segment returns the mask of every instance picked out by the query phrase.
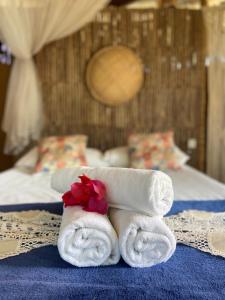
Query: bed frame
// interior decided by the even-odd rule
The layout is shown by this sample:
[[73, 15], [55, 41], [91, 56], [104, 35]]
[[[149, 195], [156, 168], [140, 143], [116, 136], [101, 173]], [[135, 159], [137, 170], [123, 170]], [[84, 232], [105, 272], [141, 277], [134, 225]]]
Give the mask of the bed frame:
[[[174, 129], [176, 142], [183, 150], [187, 151], [187, 139], [194, 138], [198, 141], [198, 146], [191, 154], [191, 165], [201, 170], [205, 170], [206, 118], [206, 72], [204, 63], [205, 55], [205, 38], [201, 12], [170, 9], [137, 11], [130, 11], [119, 8], [110, 8], [98, 14], [95, 21], [74, 35], [50, 44], [39, 53], [36, 60], [42, 85], [46, 116], [46, 124], [44, 135], [54, 135], [84, 133], [89, 136], [89, 146], [104, 150], [109, 148], [126, 144], [128, 134], [132, 132], [147, 132], [164, 131], [170, 129]], [[86, 64], [95, 52], [106, 46], [119, 44], [130, 47], [138, 54], [144, 63], [145, 71], [145, 80], [143, 88], [136, 98], [129, 103], [113, 108], [103, 105], [92, 98], [86, 86], [85, 79]]]

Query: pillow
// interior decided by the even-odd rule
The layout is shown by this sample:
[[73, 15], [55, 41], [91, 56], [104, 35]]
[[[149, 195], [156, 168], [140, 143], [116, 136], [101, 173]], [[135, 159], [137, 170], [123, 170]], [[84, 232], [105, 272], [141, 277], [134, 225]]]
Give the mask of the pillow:
[[88, 166], [93, 167], [106, 167], [110, 165], [105, 161], [103, 159], [103, 154], [100, 150], [92, 148], [87, 148], [85, 153]]
[[[29, 173], [34, 171], [37, 163], [38, 161], [39, 154], [38, 153], [38, 146], [34, 147], [20, 158], [15, 164], [14, 167], [24, 170], [28, 171]], [[106, 167], [110, 165], [107, 162], [103, 160], [103, 154], [100, 150], [92, 148], [87, 148], [85, 152], [85, 156], [87, 161], [88, 166], [95, 167]], [[128, 153], [128, 148], [127, 151]]]
[[34, 170], [38, 160], [38, 147], [34, 147], [30, 150], [18, 160], [17, 161], [14, 166], [14, 167], [22, 169], [27, 169], [28, 171], [32, 171]]
[[127, 145], [122, 147], [119, 147], [110, 149], [105, 152], [104, 155], [104, 161], [111, 167], [125, 167], [123, 168], [129, 167], [129, 153]]
[[40, 143], [39, 148], [39, 158], [36, 167], [36, 172], [43, 171], [53, 171], [57, 169], [64, 168], [76, 167], [81, 166], [86, 166], [87, 164], [85, 153], [87, 141], [87, 137], [83, 135], [72, 135], [74, 136], [51, 137], [44, 138]]
[[174, 135], [172, 131], [163, 133], [143, 134], [134, 134], [129, 137], [128, 142], [131, 161], [130, 165], [132, 168], [147, 169], [159, 169], [163, 170], [168, 169], [178, 169], [181, 167], [180, 162], [180, 156], [177, 154], [174, 142]]
[[[86, 148], [85, 154], [88, 166], [93, 167], [108, 167], [106, 166], [115, 167], [129, 167], [130, 158], [129, 155], [129, 149], [126, 145], [122, 147], [118, 147], [107, 150], [104, 154], [100, 150], [92, 148]], [[19, 159], [14, 166], [25, 171], [30, 173], [34, 171], [38, 160], [38, 146], [34, 147]], [[180, 167], [184, 165], [191, 158], [177, 146], [175, 146], [175, 150]]]
[[[107, 150], [104, 154], [103, 160], [111, 167], [121, 167], [128, 168], [130, 164], [130, 160], [129, 149], [127, 146], [122, 146], [124, 147], [118, 147]], [[190, 158], [190, 157], [177, 146], [175, 144], [175, 151], [177, 158], [177, 159], [179, 162], [180, 167], [184, 166]]]
[[175, 144], [175, 149], [176, 157], [177, 161], [180, 166], [181, 167], [185, 165], [190, 158], [191, 157], [184, 152], [177, 146]]

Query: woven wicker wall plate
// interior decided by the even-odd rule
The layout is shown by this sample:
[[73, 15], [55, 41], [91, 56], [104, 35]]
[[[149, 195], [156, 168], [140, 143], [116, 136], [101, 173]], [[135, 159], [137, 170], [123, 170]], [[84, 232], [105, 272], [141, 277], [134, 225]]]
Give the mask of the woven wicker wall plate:
[[143, 84], [144, 78], [143, 65], [140, 58], [128, 47], [120, 46], [110, 46], [112, 47], [107, 47], [100, 50], [92, 57], [87, 67], [86, 79], [88, 88], [92, 96], [97, 100], [107, 105], [114, 106], [127, 102], [133, 99], [140, 90]]

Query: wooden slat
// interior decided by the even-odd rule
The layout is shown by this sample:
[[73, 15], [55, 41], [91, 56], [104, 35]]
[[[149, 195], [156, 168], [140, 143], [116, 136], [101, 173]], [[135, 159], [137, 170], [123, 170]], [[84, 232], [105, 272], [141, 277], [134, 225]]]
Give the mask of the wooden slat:
[[225, 66], [224, 61], [219, 60], [225, 57], [225, 9], [213, 8], [215, 9], [207, 9], [204, 14], [207, 34], [208, 54], [212, 57], [217, 57], [217, 59], [213, 60], [208, 68], [208, 116], [207, 147], [207, 173], [211, 176], [225, 183], [225, 110]]

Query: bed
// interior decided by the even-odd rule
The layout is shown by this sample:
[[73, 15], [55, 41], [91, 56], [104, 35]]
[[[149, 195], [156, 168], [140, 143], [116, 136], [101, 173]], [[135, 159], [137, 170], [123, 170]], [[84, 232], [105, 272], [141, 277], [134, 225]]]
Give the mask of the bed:
[[[60, 194], [54, 191], [50, 187], [50, 182], [51, 174], [42, 172], [33, 174], [26, 174], [15, 168], [1, 173], [0, 176], [0, 195], [1, 193], [0, 205], [36, 203], [49, 203], [61, 201]], [[175, 200], [185, 201], [218, 200], [225, 200], [225, 185], [217, 181], [189, 166], [185, 165], [182, 169], [178, 171], [168, 170], [167, 173], [172, 179], [175, 193]]]
[[[106, 299], [212, 299], [225, 299], [225, 260], [218, 256], [214, 256], [183, 245], [178, 245], [174, 256], [165, 264], [161, 264], [151, 268], [137, 269], [131, 268], [122, 260], [115, 266], [92, 268], [77, 268], [70, 265], [60, 258], [57, 248], [53, 246], [48, 246], [33, 250], [28, 253], [0, 260], [0, 283], [1, 299], [18, 299], [18, 294], [20, 299]], [[32, 149], [16, 163], [15, 167], [0, 174], [0, 211], [44, 210], [61, 215], [63, 206], [60, 194], [50, 188], [52, 171], [34, 172], [34, 167], [38, 165], [38, 147]], [[170, 214], [174, 214], [187, 209], [196, 209], [220, 212], [225, 211], [225, 185], [213, 179], [185, 163], [189, 157], [179, 149], [182, 159], [182, 168], [174, 170], [168, 168], [165, 172], [172, 178], [175, 195], [175, 201]], [[105, 167], [110, 166], [118, 166], [123, 167], [128, 166], [129, 156], [128, 146], [116, 147], [103, 153], [97, 149], [85, 148], [85, 154], [88, 165]]]
[[[89, 268], [75, 268], [63, 261], [60, 257], [56, 247], [50, 246], [37, 249], [25, 254], [5, 259], [0, 262], [0, 283], [1, 299], [18, 299], [18, 294], [20, 299], [73, 299], [178, 299], [225, 299], [225, 261], [222, 257], [213, 256], [183, 245], [178, 245], [175, 255], [165, 264], [161, 264], [152, 268], [142, 269], [132, 269], [121, 260], [119, 264], [111, 267]], [[58, 214], [62, 213], [61, 195], [51, 189], [50, 184], [51, 174], [39, 173], [28, 175], [14, 168], [0, 174], [0, 211], [43, 210]], [[216, 181], [191, 167], [186, 165], [181, 171], [167, 171], [173, 181], [176, 199], [170, 215], [186, 209], [197, 209], [216, 212], [225, 211], [225, 185]]]

